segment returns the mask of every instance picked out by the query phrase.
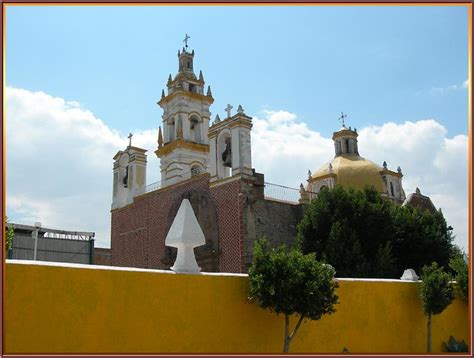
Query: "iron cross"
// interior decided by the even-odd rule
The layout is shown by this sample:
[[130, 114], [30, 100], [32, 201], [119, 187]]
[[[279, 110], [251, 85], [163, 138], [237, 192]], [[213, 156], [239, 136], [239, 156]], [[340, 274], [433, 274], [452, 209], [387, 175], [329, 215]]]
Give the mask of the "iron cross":
[[341, 111], [341, 115], [339, 119], [342, 123], [342, 126], [345, 127], [345, 118], [348, 116], [342, 112]]
[[132, 133], [129, 133], [129, 137], [128, 135], [129, 141], [129, 147], [131, 147], [131, 143], [133, 135]]
[[190, 35], [189, 37], [187, 33], [186, 32], [185, 37], [183, 41], [185, 44], [186, 50], [188, 47], [188, 39], [190, 39]]

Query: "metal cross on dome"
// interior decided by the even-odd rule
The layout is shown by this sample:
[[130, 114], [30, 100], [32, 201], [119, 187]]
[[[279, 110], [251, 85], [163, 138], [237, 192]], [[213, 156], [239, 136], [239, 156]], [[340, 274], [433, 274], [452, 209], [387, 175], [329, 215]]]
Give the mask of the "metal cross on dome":
[[348, 116], [342, 112], [341, 113], [341, 117], [340, 115], [339, 119], [341, 122], [343, 127], [345, 127], [345, 118]]
[[129, 133], [128, 140], [129, 138], [129, 147], [131, 147], [131, 143], [133, 135], [132, 133]]
[[188, 39], [190, 39], [190, 35], [189, 37], [187, 33], [186, 32], [185, 37], [183, 41], [185, 44], [186, 50], [188, 47]]

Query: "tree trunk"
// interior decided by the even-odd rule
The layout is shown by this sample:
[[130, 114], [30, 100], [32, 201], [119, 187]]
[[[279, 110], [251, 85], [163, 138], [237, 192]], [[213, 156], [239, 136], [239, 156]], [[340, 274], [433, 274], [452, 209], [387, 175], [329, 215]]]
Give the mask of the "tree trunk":
[[287, 353], [289, 350], [289, 346], [295, 334], [300, 326], [302, 322], [304, 317], [302, 316], [301, 315], [294, 329], [291, 334], [288, 334], [289, 330], [289, 315], [285, 315], [285, 334], [284, 345], [284, 349], [283, 351]]
[[427, 328], [427, 352], [430, 353], [431, 351], [431, 315], [430, 313], [428, 317]]
[[284, 345], [283, 352], [288, 353], [289, 350], [290, 338], [288, 334], [289, 328], [289, 316], [287, 315], [285, 315], [285, 330], [284, 341]]

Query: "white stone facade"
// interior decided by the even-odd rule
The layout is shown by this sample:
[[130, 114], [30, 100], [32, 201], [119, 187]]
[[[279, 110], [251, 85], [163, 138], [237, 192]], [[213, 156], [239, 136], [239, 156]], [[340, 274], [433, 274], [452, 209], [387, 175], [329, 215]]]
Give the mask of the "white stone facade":
[[179, 71], [173, 80], [170, 75], [167, 85], [168, 89], [166, 96], [163, 91], [161, 99], [158, 103], [163, 110], [162, 120], [163, 128], [162, 144], [155, 153], [160, 159], [161, 184], [162, 188], [190, 178], [195, 175], [209, 171], [209, 141], [208, 134], [210, 114], [209, 107], [214, 102], [209, 87], [206, 95], [204, 95], [204, 79], [201, 71], [197, 79], [193, 71], [193, 65], [194, 51], [190, 53], [184, 50], [178, 53], [179, 61]]
[[120, 208], [133, 202], [133, 197], [146, 186], [146, 165], [147, 161], [146, 156], [146, 150], [136, 147], [128, 146], [125, 151], [120, 151], [114, 156], [113, 177], [113, 192], [112, 209]]
[[[215, 181], [238, 175], [252, 175], [251, 146], [251, 130], [252, 126], [251, 117], [247, 116], [242, 112], [218, 122], [214, 122], [209, 130], [210, 152], [210, 175], [211, 181]], [[227, 157], [229, 150], [231, 154]]]

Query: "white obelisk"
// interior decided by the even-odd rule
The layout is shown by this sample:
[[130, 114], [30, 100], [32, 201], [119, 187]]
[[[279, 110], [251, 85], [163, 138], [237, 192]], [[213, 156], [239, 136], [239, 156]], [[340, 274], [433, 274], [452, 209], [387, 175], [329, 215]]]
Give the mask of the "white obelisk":
[[168, 246], [177, 248], [177, 257], [175, 263], [170, 269], [178, 273], [199, 273], [201, 269], [197, 264], [194, 253], [194, 248], [205, 244], [205, 237], [195, 215], [191, 205], [188, 199], [183, 199], [178, 211], [165, 240], [165, 245]]

